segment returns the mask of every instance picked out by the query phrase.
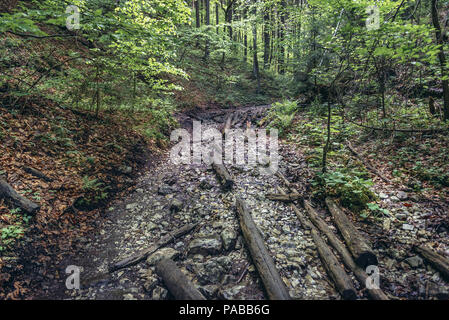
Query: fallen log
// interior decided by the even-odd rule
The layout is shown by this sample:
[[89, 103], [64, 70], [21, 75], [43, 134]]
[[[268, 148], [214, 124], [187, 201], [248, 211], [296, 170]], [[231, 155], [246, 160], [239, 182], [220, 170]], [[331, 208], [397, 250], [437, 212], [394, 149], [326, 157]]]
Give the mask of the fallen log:
[[356, 300], [357, 298], [356, 291], [353, 285], [351, 280], [344, 270], [340, 265], [336, 257], [329, 248], [320, 237], [316, 229], [312, 229], [311, 232], [319, 254], [325, 268], [329, 275], [335, 283], [337, 289], [341, 295], [344, 300]]
[[234, 181], [231, 175], [227, 169], [223, 164], [220, 164], [212, 163], [212, 167], [218, 176], [224, 190], [230, 190], [232, 189], [234, 185]]
[[340, 209], [334, 201], [327, 197], [325, 201], [330, 212], [348, 247], [350, 251], [355, 259], [356, 264], [365, 269], [369, 266], [378, 264], [378, 260], [376, 256], [367, 242], [359, 232], [348, 218], [344, 212]]
[[236, 203], [241, 229], [250, 253], [253, 261], [262, 280], [268, 296], [272, 300], [290, 300], [291, 298], [285, 285], [281, 278], [269, 253], [257, 228], [245, 203], [241, 198], [237, 198]]
[[346, 145], [353, 155], [362, 162], [363, 165], [373, 173], [383, 180], [384, 182], [388, 183], [392, 182], [391, 181], [383, 176], [378, 170], [373, 167], [362, 158], [352, 146], [350, 142], [348, 141]]
[[313, 224], [327, 237], [328, 241], [333, 248], [337, 251], [346, 267], [352, 271], [362, 286], [365, 287], [370, 297], [375, 300], [389, 300], [388, 296], [379, 288], [370, 288], [366, 287], [367, 281], [369, 277], [364, 270], [357, 266], [352, 257], [350, 253], [341, 241], [337, 237], [334, 233], [325, 222], [321, 219], [308, 201], [304, 201], [304, 206], [309, 217]]
[[[369, 276], [355, 263], [350, 253], [342, 242], [337, 237], [323, 220], [317, 214], [308, 201], [304, 201], [304, 206], [309, 217], [312, 222], [323, 234], [327, 236], [329, 242], [337, 252], [338, 252], [347, 268], [353, 271], [354, 274], [360, 282], [365, 288]], [[389, 298], [381, 289], [371, 288], [366, 288], [368, 293], [373, 300], [389, 300]], [[295, 205], [291, 204], [291, 205], [301, 222], [304, 228], [311, 229], [310, 222], [305, 219], [305, 218]], [[292, 192], [298, 192], [293, 187], [293, 186], [279, 171], [277, 175]], [[282, 189], [278, 187], [278, 190], [282, 193]]]
[[169, 259], [163, 259], [157, 263], [156, 268], [156, 274], [161, 277], [164, 283], [168, 290], [173, 296], [177, 300], [207, 300], [195, 287], [192, 282], [188, 280], [184, 273], [178, 268], [173, 260]]
[[0, 198], [3, 198], [11, 200], [13, 204], [29, 214], [35, 214], [40, 208], [40, 206], [34, 203], [28, 199], [24, 197], [18, 193], [4, 180], [0, 178]]
[[421, 245], [422, 246], [418, 246], [414, 247], [414, 250], [426, 259], [433, 266], [448, 280], [449, 280], [449, 259], [439, 254], [427, 246]]
[[43, 173], [38, 170], [35, 169], [30, 167], [23, 167], [23, 170], [28, 173], [43, 180], [47, 182], [51, 182], [54, 180]]
[[303, 199], [301, 195], [296, 193], [284, 194], [278, 194], [270, 193], [265, 195], [266, 198], [273, 201], [290, 202], [301, 200]]
[[[356, 291], [350, 279], [344, 270], [339, 264], [337, 259], [330, 249], [320, 237], [315, 226], [312, 225], [297, 207], [292, 203], [291, 207], [295, 212], [304, 229], [310, 229], [321, 260], [327, 272], [334, 282], [336, 288], [339, 292], [344, 300], [353, 300], [357, 299]], [[282, 188], [278, 187], [278, 191], [282, 194], [286, 194]]]
[[188, 233], [195, 228], [198, 224], [188, 224], [178, 229], [173, 232], [169, 233], [163, 237], [149, 248], [118, 262], [113, 265], [109, 267], [109, 272], [113, 272], [123, 268], [131, 266], [136, 264], [145, 259], [152, 254], [162, 247], [172, 242], [176, 239]]

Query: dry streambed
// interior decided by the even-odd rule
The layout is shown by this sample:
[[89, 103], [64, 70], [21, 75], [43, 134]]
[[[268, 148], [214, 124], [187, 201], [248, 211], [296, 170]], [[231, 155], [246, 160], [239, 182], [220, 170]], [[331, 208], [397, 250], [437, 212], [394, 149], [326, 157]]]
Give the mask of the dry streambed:
[[[211, 167], [204, 165], [174, 165], [167, 154], [159, 163], [140, 177], [135, 190], [129, 197], [109, 208], [108, 217], [98, 234], [80, 240], [84, 250], [67, 262], [84, 268], [81, 274], [81, 290], [65, 290], [61, 299], [172, 299], [165, 282], [156, 273], [156, 264], [164, 258], [172, 259], [195, 288], [207, 299], [268, 299], [267, 292], [243, 238], [236, 212], [236, 199], [241, 198], [245, 203], [290, 297], [294, 299], [341, 299], [340, 294], [334, 289], [335, 279], [331, 280], [323, 266], [310, 228], [306, 228], [298, 221], [298, 214], [308, 216], [299, 205], [296, 213], [289, 204], [268, 200], [265, 194], [278, 193], [278, 186], [284, 187], [285, 182], [276, 175], [261, 175], [258, 168], [233, 165], [228, 167], [235, 184], [232, 191], [224, 191]], [[379, 259], [382, 287], [396, 296], [398, 285], [407, 293], [406, 297], [429, 297], [429, 280], [439, 285], [436, 295], [444, 295], [448, 286], [440, 277], [438, 271], [422, 261], [407, 247], [403, 250], [397, 246], [397, 242], [412, 242], [416, 233], [401, 229], [392, 233], [375, 224], [370, 229], [358, 224], [358, 228], [368, 232], [363, 234], [374, 246], [373, 250]], [[187, 127], [192, 120], [202, 121], [205, 126], [219, 128], [225, 121], [243, 128], [263, 115], [264, 108], [250, 109], [232, 113], [214, 112], [207, 114], [190, 115], [181, 121]], [[290, 171], [300, 172], [296, 186], [302, 191], [301, 179], [307, 179], [306, 166], [303, 159], [288, 146], [283, 145], [280, 149], [280, 172], [289, 178]], [[160, 243], [161, 239], [169, 239], [163, 246], [135, 265], [110, 272], [110, 268], [119, 261]], [[368, 297], [352, 273], [348, 272], [349, 280], [354, 286], [359, 297]], [[195, 224], [194, 229], [181, 236], [171, 239], [172, 233], [189, 224]], [[416, 283], [408, 284], [407, 280], [410, 276], [418, 282], [417, 295], [412, 294]], [[332, 222], [327, 213], [319, 213], [326, 222]], [[390, 241], [396, 242], [394, 246], [388, 247]], [[334, 233], [336, 228], [329, 224]]]

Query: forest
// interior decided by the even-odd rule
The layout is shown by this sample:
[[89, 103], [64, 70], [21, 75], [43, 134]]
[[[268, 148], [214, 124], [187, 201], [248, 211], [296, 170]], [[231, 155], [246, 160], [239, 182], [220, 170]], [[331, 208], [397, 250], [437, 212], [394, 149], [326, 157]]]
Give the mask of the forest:
[[449, 1], [435, 0], [1, 0], [0, 13], [0, 300], [434, 300], [449, 300]]

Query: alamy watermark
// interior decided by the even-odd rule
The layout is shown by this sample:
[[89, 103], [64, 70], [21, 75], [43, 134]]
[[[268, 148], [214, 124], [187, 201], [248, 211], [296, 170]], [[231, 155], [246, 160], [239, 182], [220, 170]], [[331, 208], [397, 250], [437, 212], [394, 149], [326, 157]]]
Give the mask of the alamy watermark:
[[367, 7], [366, 12], [368, 14], [368, 18], [366, 20], [366, 27], [369, 31], [374, 30], [378, 30], [380, 27], [380, 12], [379, 7], [375, 5], [370, 5], [372, 6]]
[[66, 9], [66, 14], [70, 14], [69, 15], [66, 20], [66, 25], [67, 29], [71, 31], [80, 29], [80, 10], [78, 6], [74, 5], [68, 5]]
[[65, 272], [69, 275], [66, 279], [65, 285], [68, 290], [79, 290], [80, 288], [80, 275], [82, 271], [82, 269], [84, 268], [73, 265], [71, 265], [66, 268]]
[[376, 265], [371, 265], [366, 268], [366, 272], [368, 276], [365, 282], [365, 285], [367, 289], [372, 290], [376, 290], [380, 289], [380, 274], [379, 269]]
[[198, 121], [194, 121], [192, 135], [186, 129], [177, 129], [171, 133], [171, 141], [178, 143], [171, 149], [170, 158], [173, 164], [182, 164], [197, 165], [204, 164], [209, 165], [214, 164], [234, 164], [240, 166], [245, 166], [251, 168], [259, 167], [259, 172], [264, 175], [272, 175], [277, 172], [279, 165], [278, 140], [278, 130], [272, 128], [267, 135], [267, 129], [230, 129], [225, 131], [225, 135], [224, 144], [222, 134], [218, 129], [212, 128], [203, 128], [202, 124]]

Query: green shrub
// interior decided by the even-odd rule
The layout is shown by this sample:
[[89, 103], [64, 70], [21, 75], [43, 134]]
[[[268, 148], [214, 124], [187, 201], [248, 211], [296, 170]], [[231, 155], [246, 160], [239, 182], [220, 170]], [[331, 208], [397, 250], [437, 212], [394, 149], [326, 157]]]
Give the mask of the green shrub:
[[369, 203], [375, 200], [375, 195], [370, 189], [373, 185], [373, 180], [362, 178], [363, 173], [354, 172], [348, 173], [338, 170], [335, 171], [326, 173], [318, 173], [316, 180], [311, 184], [314, 186], [321, 187], [319, 192], [324, 192], [326, 196], [336, 197], [340, 199], [342, 205], [347, 208], [359, 212], [367, 208]]

